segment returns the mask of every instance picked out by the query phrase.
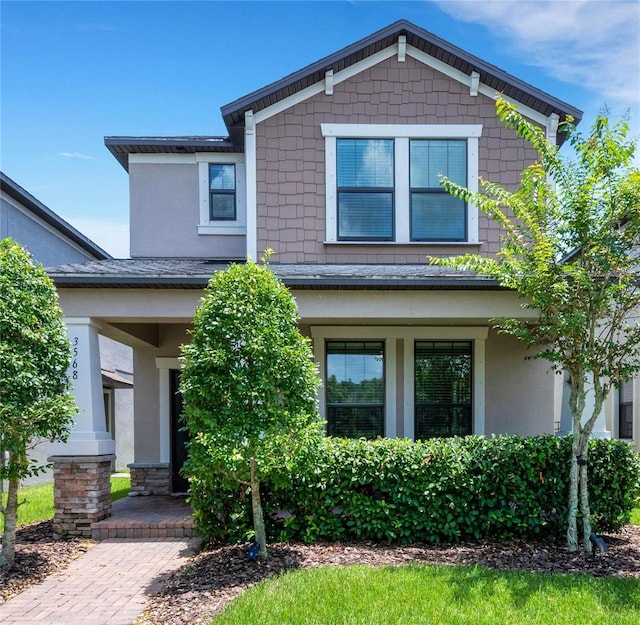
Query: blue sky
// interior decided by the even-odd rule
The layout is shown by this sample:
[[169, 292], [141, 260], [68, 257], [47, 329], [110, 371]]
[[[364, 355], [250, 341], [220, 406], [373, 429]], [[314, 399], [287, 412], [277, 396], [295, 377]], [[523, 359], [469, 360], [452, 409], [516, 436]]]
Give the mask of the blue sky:
[[4, 173], [116, 257], [128, 257], [128, 175], [104, 147], [104, 136], [225, 135], [220, 107], [344, 47], [397, 20], [406, 19], [584, 111], [585, 129], [606, 103], [615, 119], [630, 111], [633, 134], [640, 135], [640, 2], [636, 0], [549, 0], [343, 1], [205, 1], [201, 2], [111, 1], [0, 1], [1, 44], [0, 91], [1, 104], [0, 167]]

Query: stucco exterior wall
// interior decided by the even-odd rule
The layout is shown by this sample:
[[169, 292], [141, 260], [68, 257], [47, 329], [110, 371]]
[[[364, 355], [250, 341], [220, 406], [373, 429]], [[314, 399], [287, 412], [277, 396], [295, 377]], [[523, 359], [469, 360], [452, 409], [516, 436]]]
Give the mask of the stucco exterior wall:
[[135, 463], [155, 463], [160, 462], [160, 401], [159, 377], [155, 361], [157, 349], [140, 347], [134, 350], [134, 372], [137, 389], [144, 389], [144, 392], [138, 392], [134, 393], [135, 433]]
[[483, 129], [479, 144], [479, 175], [507, 185], [515, 185], [523, 168], [535, 159], [536, 153], [496, 119], [494, 101], [482, 95], [470, 96], [468, 88], [409, 57], [402, 64], [394, 57], [334, 87], [334, 95], [320, 94], [258, 124], [256, 130], [258, 250], [273, 248], [276, 252], [274, 262], [333, 263], [425, 263], [425, 255], [444, 256], [471, 251], [492, 256], [499, 249], [497, 226], [482, 214], [479, 219], [479, 247], [415, 244], [325, 244], [325, 141], [321, 134], [320, 123], [431, 124], [482, 124]]
[[169, 446], [163, 448], [163, 444], [168, 444], [168, 440], [161, 434], [162, 430], [169, 433], [169, 413], [163, 411], [167, 409], [169, 397], [162, 394], [160, 379], [162, 374], [155, 359], [176, 358], [180, 355], [180, 345], [188, 341], [187, 324], [166, 324], [159, 327], [158, 347], [135, 347], [134, 352], [134, 360], [136, 388], [145, 390], [135, 394], [134, 407], [136, 417], [135, 422], [135, 463], [157, 463], [170, 461]]
[[514, 338], [499, 334], [492, 330], [487, 340], [486, 351], [486, 434], [514, 434], [524, 436], [544, 434], [553, 434], [555, 430], [555, 422], [559, 420], [559, 408], [555, 399], [556, 376], [550, 370], [549, 363], [544, 360], [525, 360], [532, 352]]
[[237, 235], [199, 235], [197, 227], [200, 221], [199, 206], [199, 184], [197, 163], [187, 164], [163, 163], [131, 163], [129, 169], [130, 191], [130, 254], [132, 258], [190, 258], [237, 259], [246, 257], [245, 237]]
[[16, 207], [13, 202], [3, 193], [0, 199], [0, 239], [9, 237], [18, 242], [31, 253], [36, 260], [46, 267], [60, 264], [82, 262], [93, 259], [92, 255], [83, 250], [32, 215]]

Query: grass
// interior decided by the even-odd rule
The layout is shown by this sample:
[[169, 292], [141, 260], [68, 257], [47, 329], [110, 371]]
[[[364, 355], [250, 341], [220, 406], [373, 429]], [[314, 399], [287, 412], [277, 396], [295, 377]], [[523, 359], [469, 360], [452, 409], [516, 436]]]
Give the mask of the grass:
[[[50, 519], [54, 516], [54, 507], [53, 484], [48, 484], [24, 488], [19, 491], [19, 501], [26, 502], [18, 507], [18, 518], [17, 522], [18, 526]], [[111, 496], [113, 502], [128, 495], [130, 487], [130, 478], [122, 477], [111, 478]], [[4, 519], [0, 514], [0, 533], [4, 528]], [[3, 504], [6, 500], [6, 493], [3, 499]]]
[[640, 502], [639, 502], [637, 507], [632, 510], [630, 520], [630, 524], [635, 525], [640, 525]]
[[243, 594], [212, 621], [212, 625], [257, 625], [277, 623], [281, 625], [422, 625], [432, 624], [447, 625], [472, 623], [476, 625], [511, 624], [539, 625], [573, 623], [584, 625], [637, 625], [640, 620], [640, 584], [637, 579], [597, 578], [581, 575], [540, 574], [515, 571], [495, 571], [477, 567], [408, 565], [400, 567], [330, 567], [295, 571], [263, 583]]

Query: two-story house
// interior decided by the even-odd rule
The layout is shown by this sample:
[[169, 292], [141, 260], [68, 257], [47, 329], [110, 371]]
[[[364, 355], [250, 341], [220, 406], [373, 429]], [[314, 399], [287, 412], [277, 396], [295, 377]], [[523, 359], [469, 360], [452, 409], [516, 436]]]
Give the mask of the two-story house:
[[[78, 263], [111, 259], [110, 255], [4, 173], [0, 171], [0, 240], [9, 237], [22, 245], [36, 261], [45, 266], [57, 265], [63, 263]], [[117, 462], [113, 462], [113, 467], [123, 468], [133, 460], [133, 381], [131, 348], [101, 335], [99, 342], [101, 381], [101, 390], [104, 408], [105, 426], [110, 437], [114, 439]], [[45, 465], [48, 454], [47, 440], [32, 447], [31, 454], [38, 464]], [[23, 485], [34, 485], [52, 481], [52, 472], [49, 470], [24, 480]]]
[[108, 335], [133, 347], [135, 378], [135, 460], [132, 466], [132, 490], [142, 492], [176, 492], [186, 487], [178, 472], [185, 456], [178, 423], [177, 385], [180, 345], [190, 339], [187, 332], [209, 276], [232, 261], [259, 259], [263, 250], [274, 249], [270, 266], [292, 291], [299, 306], [301, 331], [311, 338], [323, 384], [318, 405], [330, 435], [424, 438], [433, 436], [554, 433], [560, 420], [561, 386], [544, 361], [525, 360], [526, 350], [514, 339], [494, 332], [490, 318], [527, 315], [516, 295], [484, 277], [431, 266], [427, 258], [473, 252], [493, 256], [499, 249], [499, 227], [473, 206], [444, 193], [438, 181], [439, 172], [473, 189], [481, 176], [513, 187], [536, 153], [496, 119], [494, 98], [499, 91], [558, 143], [557, 125], [568, 113], [579, 121], [582, 112], [408, 22], [397, 22], [280, 80], [222, 107], [227, 137], [106, 137], [106, 146], [130, 176], [131, 259], [101, 261], [51, 268], [79, 357], [73, 374], [81, 384], [77, 400], [84, 406], [69, 444], [52, 449], [52, 455], [100, 464], [113, 452], [95, 409], [97, 334]]

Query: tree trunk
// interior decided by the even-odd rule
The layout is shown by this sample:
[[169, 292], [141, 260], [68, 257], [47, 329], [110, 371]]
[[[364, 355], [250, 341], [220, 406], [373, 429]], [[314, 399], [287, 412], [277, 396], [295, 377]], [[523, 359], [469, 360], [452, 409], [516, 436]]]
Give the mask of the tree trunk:
[[589, 551], [591, 547], [590, 540], [591, 533], [590, 516], [590, 509], [588, 493], [588, 437], [586, 437], [586, 443], [582, 451], [581, 463], [579, 467], [580, 485], [580, 508], [582, 517], [583, 529], [583, 548], [585, 552]]
[[567, 532], [568, 551], [573, 552], [578, 551], [577, 526], [578, 494], [579, 480], [579, 469], [576, 455], [572, 446], [570, 474], [570, 482], [568, 506], [568, 516], [567, 521], [568, 525]]
[[581, 453], [581, 438], [582, 432], [581, 421], [586, 401], [585, 383], [584, 374], [581, 370], [569, 371], [570, 389], [569, 403], [572, 416], [572, 430], [573, 436], [570, 466], [567, 529], [567, 535], [568, 551], [573, 552], [578, 550], [577, 516], [579, 492], [579, 472], [578, 458]]
[[266, 560], [268, 556], [266, 545], [266, 534], [260, 494], [260, 481], [256, 474], [256, 463], [253, 457], [250, 461], [251, 483], [251, 493], [253, 520], [255, 535], [255, 540], [259, 545], [259, 557]]
[[7, 494], [7, 504], [3, 508], [5, 527], [2, 542], [2, 551], [0, 555], [0, 565], [12, 565], [15, 560], [15, 545], [18, 501], [19, 479], [13, 478], [9, 480]]
[[580, 379], [577, 375], [572, 375], [570, 397], [569, 401], [573, 419], [573, 436], [568, 509], [568, 526], [567, 533], [568, 551], [573, 552], [578, 550], [577, 514], [579, 502], [582, 521], [582, 547], [585, 552], [591, 549], [590, 537], [592, 532], [590, 521], [590, 507], [588, 489], [588, 462], [589, 442], [593, 428], [603, 406], [605, 397], [608, 392], [608, 387], [603, 385], [597, 377], [593, 377], [594, 405], [593, 410], [587, 422], [582, 427], [582, 418], [586, 403], [586, 395], [584, 379], [581, 385], [575, 382]]

